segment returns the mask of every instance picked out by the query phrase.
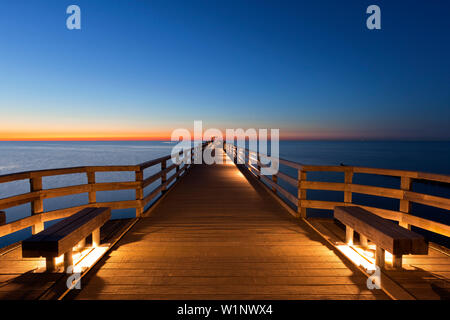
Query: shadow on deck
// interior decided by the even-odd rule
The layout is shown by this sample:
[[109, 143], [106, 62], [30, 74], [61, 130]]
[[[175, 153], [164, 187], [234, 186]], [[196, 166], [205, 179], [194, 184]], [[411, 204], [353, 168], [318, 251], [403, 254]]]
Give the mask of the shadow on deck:
[[[195, 165], [181, 181], [173, 187], [148, 215], [137, 221], [91, 270], [81, 281], [81, 290], [73, 290], [64, 298], [69, 299], [352, 299], [390, 299], [383, 290], [369, 290], [366, 285], [367, 277], [354, 265], [303, 220], [295, 218], [246, 170], [240, 170], [233, 163], [210, 165]], [[33, 273], [35, 269], [44, 265], [43, 259], [22, 259], [20, 247], [0, 256], [0, 299], [32, 299], [57, 297], [53, 292], [59, 292], [64, 274]], [[435, 256], [435, 251], [430, 249], [430, 256], [405, 258], [406, 271], [391, 271], [388, 275], [418, 299], [448, 298], [448, 281], [450, 270], [450, 258], [444, 255]], [[110, 221], [102, 233], [103, 237], [118, 237], [131, 221]], [[335, 238], [341, 236], [338, 226], [330, 224], [319, 224], [323, 231], [334, 233]], [[416, 267], [423, 270], [409, 270], [407, 265]]]
[[89, 299], [389, 299], [381, 290], [367, 290], [365, 275], [339, 254], [304, 222], [294, 218], [257, 183], [243, 171], [238, 170], [234, 164], [211, 165], [197, 165], [167, 196], [153, 211], [151, 215], [140, 220], [95, 267], [86, 278], [79, 293], [74, 291], [66, 298]]

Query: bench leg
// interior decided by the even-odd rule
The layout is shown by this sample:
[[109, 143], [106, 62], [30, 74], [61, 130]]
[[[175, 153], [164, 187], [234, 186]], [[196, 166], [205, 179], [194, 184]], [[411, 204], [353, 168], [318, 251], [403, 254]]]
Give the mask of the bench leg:
[[381, 247], [377, 245], [376, 248], [376, 255], [375, 264], [382, 269], [384, 268], [385, 264], [385, 250], [381, 248]]
[[346, 227], [346, 243], [349, 245], [353, 245], [354, 230], [351, 228], [347, 226]]
[[83, 249], [85, 247], [86, 243], [86, 239], [81, 240], [77, 245], [78, 250], [79, 249]]
[[38, 223], [32, 226], [32, 233], [33, 235], [38, 233], [44, 230], [44, 224], [45, 223], [41, 222], [39, 223]]
[[99, 228], [95, 230], [94, 230], [92, 234], [92, 243], [93, 247], [98, 247], [100, 244], [100, 228]]
[[368, 246], [368, 241], [367, 237], [361, 234], [359, 235], [360, 237], [360, 244], [363, 248], [367, 248]]
[[69, 267], [72, 267], [73, 265], [73, 259], [72, 252], [70, 251], [64, 254], [64, 270], [67, 271]]
[[402, 255], [393, 255], [393, 267], [396, 269], [402, 269]]
[[46, 271], [49, 272], [54, 272], [56, 269], [56, 258], [52, 257], [46, 257]]

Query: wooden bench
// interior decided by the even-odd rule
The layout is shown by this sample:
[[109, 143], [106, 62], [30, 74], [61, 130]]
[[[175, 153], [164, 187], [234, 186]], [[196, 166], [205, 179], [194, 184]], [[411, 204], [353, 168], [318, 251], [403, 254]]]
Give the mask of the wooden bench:
[[424, 255], [428, 254], [428, 242], [420, 235], [402, 227], [386, 219], [380, 217], [358, 206], [337, 206], [334, 210], [334, 217], [346, 226], [346, 241], [349, 245], [353, 245], [353, 236], [355, 230], [360, 236], [360, 245], [367, 248], [368, 243], [368, 239], [375, 243], [376, 247], [376, 265], [383, 269], [385, 265], [385, 251], [391, 252], [393, 259], [393, 267], [397, 269], [402, 269], [402, 255], [409, 254], [413, 254]]
[[22, 242], [22, 257], [46, 257], [46, 267], [47, 271], [54, 271], [56, 268], [55, 258], [64, 254], [64, 266], [65, 270], [73, 265], [72, 251], [77, 245], [84, 246], [87, 237], [92, 233], [92, 245], [95, 247], [100, 245], [100, 227], [104, 225], [110, 218], [112, 209], [104, 207], [96, 208], [92, 207], [88, 207], [57, 223], [47, 229], [40, 232], [27, 239]]

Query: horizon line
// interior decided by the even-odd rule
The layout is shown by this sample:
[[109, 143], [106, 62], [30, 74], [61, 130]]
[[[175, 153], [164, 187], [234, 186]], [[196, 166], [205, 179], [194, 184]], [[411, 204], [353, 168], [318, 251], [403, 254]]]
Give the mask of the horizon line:
[[[165, 137], [156, 138], [138, 137], [128, 137], [124, 138], [118, 137], [104, 137], [100, 138], [95, 137], [91, 138], [29, 138], [7, 139], [0, 138], [0, 142], [65, 142], [63, 141], [72, 142], [79, 142], [121, 141], [153, 141], [174, 142], [178, 142], [183, 140], [171, 140], [171, 138]], [[314, 138], [308, 137], [309, 138], [292, 137], [282, 138], [280, 137], [279, 141], [352, 141], [406, 141], [443, 142], [450, 141], [450, 138], [441, 138], [407, 137], [363, 137], [347, 138], [341, 137], [331, 138], [326, 138], [322, 137], [318, 138]], [[271, 141], [270, 136], [266, 140]], [[244, 140], [248, 140], [247, 136]], [[194, 139], [190, 140], [194, 142]]]

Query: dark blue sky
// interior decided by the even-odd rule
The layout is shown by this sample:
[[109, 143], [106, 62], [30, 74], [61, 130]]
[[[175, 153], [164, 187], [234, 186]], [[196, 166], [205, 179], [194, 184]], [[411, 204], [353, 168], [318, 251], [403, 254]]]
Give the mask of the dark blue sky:
[[[268, 1], [258, 0], [160, 1], [130, 0], [126, 1], [74, 0], [33, 1], [9, 0], [0, 3], [0, 115], [2, 119], [1, 137], [32, 136], [40, 132], [45, 135], [101, 135], [146, 136], [169, 133], [177, 127], [191, 128], [194, 120], [204, 120], [204, 127], [233, 128], [280, 128], [282, 136], [304, 138], [367, 138], [450, 139], [450, 1]], [[71, 4], [80, 5], [82, 17], [82, 30], [66, 30], [66, 7]], [[366, 7], [372, 4], [380, 5], [382, 30], [367, 30], [366, 25]]]

